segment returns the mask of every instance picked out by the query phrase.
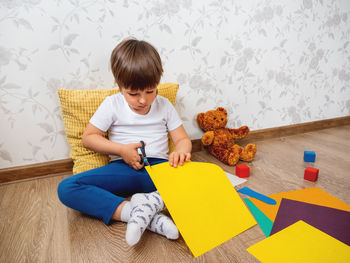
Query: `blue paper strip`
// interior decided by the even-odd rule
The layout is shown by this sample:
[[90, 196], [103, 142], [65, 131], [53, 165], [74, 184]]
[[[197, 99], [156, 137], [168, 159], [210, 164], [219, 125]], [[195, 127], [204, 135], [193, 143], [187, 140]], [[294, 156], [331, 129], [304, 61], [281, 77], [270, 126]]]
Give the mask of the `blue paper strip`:
[[272, 205], [276, 205], [278, 203], [273, 199], [271, 198], [259, 193], [254, 191], [248, 187], [243, 187], [243, 188], [237, 191], [237, 192], [248, 195], [249, 196], [257, 199], [268, 204]]

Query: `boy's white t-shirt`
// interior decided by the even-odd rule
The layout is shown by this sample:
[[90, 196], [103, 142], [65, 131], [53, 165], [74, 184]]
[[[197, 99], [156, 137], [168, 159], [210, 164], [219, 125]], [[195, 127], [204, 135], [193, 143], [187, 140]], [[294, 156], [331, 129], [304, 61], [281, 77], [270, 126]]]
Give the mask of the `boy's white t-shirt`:
[[[90, 120], [90, 123], [102, 131], [109, 131], [109, 140], [124, 144], [136, 143], [142, 140], [147, 144], [145, 148], [147, 157], [151, 157], [168, 159], [168, 132], [177, 128], [183, 124], [178, 114], [173, 106], [167, 98], [157, 95], [153, 103], [152, 103], [150, 111], [145, 115], [138, 114], [131, 110], [123, 95], [120, 93], [107, 97], [101, 104]], [[121, 157], [117, 155], [111, 155], [111, 160], [121, 159]]]

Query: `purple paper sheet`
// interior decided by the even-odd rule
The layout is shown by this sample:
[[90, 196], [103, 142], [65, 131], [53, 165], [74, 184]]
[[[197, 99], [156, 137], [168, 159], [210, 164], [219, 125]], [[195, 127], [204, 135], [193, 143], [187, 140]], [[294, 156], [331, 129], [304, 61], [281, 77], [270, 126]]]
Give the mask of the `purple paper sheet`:
[[302, 220], [320, 230], [346, 244], [350, 246], [350, 212], [342, 210], [297, 201], [283, 198], [278, 211], [271, 231], [271, 235], [295, 223], [300, 220]]

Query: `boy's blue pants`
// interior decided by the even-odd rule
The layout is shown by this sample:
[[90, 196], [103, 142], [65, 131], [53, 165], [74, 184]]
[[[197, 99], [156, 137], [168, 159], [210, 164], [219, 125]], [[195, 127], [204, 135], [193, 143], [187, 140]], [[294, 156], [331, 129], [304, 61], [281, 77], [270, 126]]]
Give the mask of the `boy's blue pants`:
[[[145, 168], [138, 170], [132, 168], [122, 160], [116, 160], [107, 165], [68, 177], [61, 182], [58, 187], [58, 197], [62, 203], [71, 208], [92, 216], [102, 219], [105, 224], [109, 224], [112, 216], [114, 212], [121, 202], [126, 199], [122, 196], [126, 196], [141, 192], [154, 192], [156, 189], [152, 181]], [[147, 158], [151, 166], [160, 163], [165, 162], [168, 160], [156, 158]]]

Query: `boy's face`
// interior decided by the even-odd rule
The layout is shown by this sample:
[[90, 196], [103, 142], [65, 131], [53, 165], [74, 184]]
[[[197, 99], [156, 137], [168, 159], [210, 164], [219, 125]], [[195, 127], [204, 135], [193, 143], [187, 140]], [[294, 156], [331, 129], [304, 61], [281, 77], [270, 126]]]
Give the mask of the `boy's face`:
[[149, 111], [153, 102], [155, 99], [157, 95], [157, 87], [153, 87], [155, 88], [150, 88], [143, 90], [132, 90], [129, 88], [121, 88], [121, 91], [124, 97], [132, 111], [141, 115], [146, 115]]

